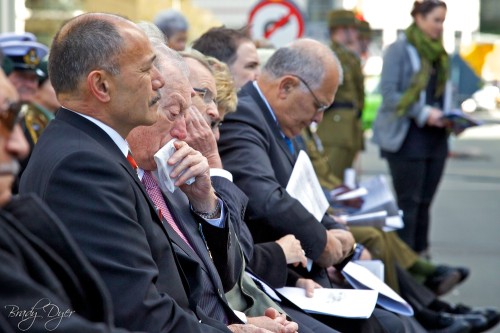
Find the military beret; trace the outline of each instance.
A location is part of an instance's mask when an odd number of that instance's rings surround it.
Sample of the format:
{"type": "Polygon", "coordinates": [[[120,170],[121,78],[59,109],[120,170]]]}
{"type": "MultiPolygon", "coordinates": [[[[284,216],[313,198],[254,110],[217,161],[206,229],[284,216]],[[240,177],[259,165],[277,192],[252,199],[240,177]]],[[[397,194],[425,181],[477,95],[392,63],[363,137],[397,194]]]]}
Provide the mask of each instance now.
{"type": "Polygon", "coordinates": [[[362,37],[369,38],[367,39],[371,38],[371,33],[372,31],[370,25],[367,21],[363,20],[357,20],[357,26],[356,26],[359,32],[359,35],[362,37]]]}
{"type": "Polygon", "coordinates": [[[13,67],[8,72],[9,68],[4,68],[4,70],[8,75],[13,70],[17,69],[24,70],[36,70],[42,58],[46,56],[48,52],[48,48],[43,44],[33,41],[23,41],[15,40],[0,43],[1,48],[5,58],[10,58],[13,67]]]}
{"type": "Polygon", "coordinates": [[[355,26],[357,25],[355,16],[354,12],[347,10],[334,10],[329,13],[328,18],[328,25],[330,29],[346,26],[355,26]]]}

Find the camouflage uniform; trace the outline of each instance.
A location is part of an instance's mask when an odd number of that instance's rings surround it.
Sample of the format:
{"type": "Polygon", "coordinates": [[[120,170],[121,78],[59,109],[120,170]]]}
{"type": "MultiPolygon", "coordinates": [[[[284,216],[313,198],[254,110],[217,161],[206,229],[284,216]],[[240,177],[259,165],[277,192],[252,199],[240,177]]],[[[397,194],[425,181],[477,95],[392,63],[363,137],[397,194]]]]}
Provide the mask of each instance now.
{"type": "MultiPolygon", "coordinates": [[[[343,70],[343,83],[338,88],[333,105],[326,111],[322,122],[319,124],[317,133],[323,143],[326,156],[330,165],[330,169],[337,178],[343,179],[343,174],[345,169],[351,167],[358,152],[364,148],[364,144],[361,118],[361,114],[364,104],[364,78],[362,73],[361,64],[358,56],[343,46],[333,41],[331,47],[339,59],[343,70]]],[[[355,18],[351,11],[352,18],[352,25],[354,26],[355,18]]],[[[344,15],[346,11],[341,11],[344,15]]]]}

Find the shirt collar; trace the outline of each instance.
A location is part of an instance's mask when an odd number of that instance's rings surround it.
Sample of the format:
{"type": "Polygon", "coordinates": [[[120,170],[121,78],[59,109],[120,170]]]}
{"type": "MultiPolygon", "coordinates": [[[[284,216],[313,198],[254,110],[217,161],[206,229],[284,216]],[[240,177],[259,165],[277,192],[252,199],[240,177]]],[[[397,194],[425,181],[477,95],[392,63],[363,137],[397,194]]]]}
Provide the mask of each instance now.
{"type": "Polygon", "coordinates": [[[276,117],[270,105],[260,89],[258,85],[257,81],[254,81],[252,82],[255,88],[266,105],[272,117],[277,125],[278,125],[279,131],[282,137],[284,138],[286,137],[284,133],[283,133],[276,117]]]}
{"type": "Polygon", "coordinates": [[[117,133],[114,129],[107,125],[102,122],[101,121],[89,116],[69,109],[65,107],[68,110],[85,118],[93,123],[103,130],[103,131],[107,133],[108,135],[118,147],[122,153],[125,157],[128,155],[129,150],[129,146],[126,140],[117,133]]]}

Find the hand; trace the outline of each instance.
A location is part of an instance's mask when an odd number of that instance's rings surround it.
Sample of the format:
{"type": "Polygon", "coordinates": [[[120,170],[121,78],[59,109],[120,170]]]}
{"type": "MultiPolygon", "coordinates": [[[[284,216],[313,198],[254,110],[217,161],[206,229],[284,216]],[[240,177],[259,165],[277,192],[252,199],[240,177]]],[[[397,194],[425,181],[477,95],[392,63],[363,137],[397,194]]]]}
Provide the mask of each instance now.
{"type": "Polygon", "coordinates": [[[307,267],[307,259],[305,256],[305,252],[302,248],[299,240],[293,235],[287,235],[276,241],[281,247],[285,255],[287,264],[294,264],[295,267],[300,263],[303,267],[307,267]]]}
{"type": "Polygon", "coordinates": [[[263,316],[257,317],[248,317],[248,324],[265,329],[271,332],[280,333],[294,333],[298,331],[298,324],[294,322],[287,320],[285,314],[280,314],[277,310],[272,308],[267,308],[263,316]]]}
{"type": "Polygon", "coordinates": [[[217,145],[216,139],[208,123],[199,110],[194,106],[189,109],[187,116],[190,120],[186,122],[187,137],[185,140],[191,147],[199,151],[202,155],[206,157],[211,168],[222,168],[222,164],[217,145]]]}
{"type": "Polygon", "coordinates": [[[325,268],[330,266],[341,261],[343,257],[342,249],[342,245],[340,241],[334,236],[334,234],[329,232],[325,230],[327,238],[327,242],[323,251],[319,258],[315,261],[318,265],[325,268]]]}
{"type": "Polygon", "coordinates": [[[205,212],[210,212],[215,210],[218,200],[213,189],[209,173],[209,168],[207,160],[200,152],[193,149],[185,142],[181,141],[177,141],[173,143],[176,150],[172,155],[167,162],[170,165],[175,165],[170,175],[172,178],[176,179],[175,183],[187,196],[191,204],[196,211],[205,212]],[[195,182],[190,185],[185,184],[190,177],[195,177],[195,182]]]}
{"type": "Polygon", "coordinates": [[[373,258],[371,254],[368,249],[364,248],[359,259],[360,260],[372,260],[373,258]]]}
{"type": "Polygon", "coordinates": [[[311,279],[299,278],[296,283],[296,287],[305,289],[306,297],[310,298],[314,296],[314,289],[319,289],[323,287],[311,279]]]}
{"type": "Polygon", "coordinates": [[[336,267],[331,266],[331,267],[326,268],[328,277],[331,282],[341,286],[345,283],[345,280],[343,276],[339,271],[334,268],[336,267]]]}
{"type": "Polygon", "coordinates": [[[352,233],[346,230],[338,229],[330,229],[327,233],[331,233],[334,237],[340,241],[342,248],[342,259],[346,257],[349,253],[350,254],[354,246],[355,241],[353,236],[352,233]]]}
{"type": "Polygon", "coordinates": [[[426,123],[428,126],[439,127],[441,128],[445,126],[445,122],[443,118],[443,112],[440,110],[436,108],[430,108],[428,117],[426,123]]]}

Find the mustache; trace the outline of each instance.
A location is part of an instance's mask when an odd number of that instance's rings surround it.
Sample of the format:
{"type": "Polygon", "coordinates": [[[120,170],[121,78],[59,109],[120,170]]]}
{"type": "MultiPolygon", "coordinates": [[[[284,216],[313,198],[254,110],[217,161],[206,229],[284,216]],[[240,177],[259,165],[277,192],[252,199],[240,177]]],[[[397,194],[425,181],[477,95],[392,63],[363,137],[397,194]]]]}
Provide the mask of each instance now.
{"type": "Polygon", "coordinates": [[[160,92],[157,92],[157,95],[150,101],[149,105],[150,107],[154,105],[161,99],[161,95],[160,92]]]}
{"type": "Polygon", "coordinates": [[[1,163],[0,164],[0,176],[5,175],[10,175],[17,176],[20,170],[20,165],[18,161],[16,160],[12,160],[11,162],[1,163]]]}

